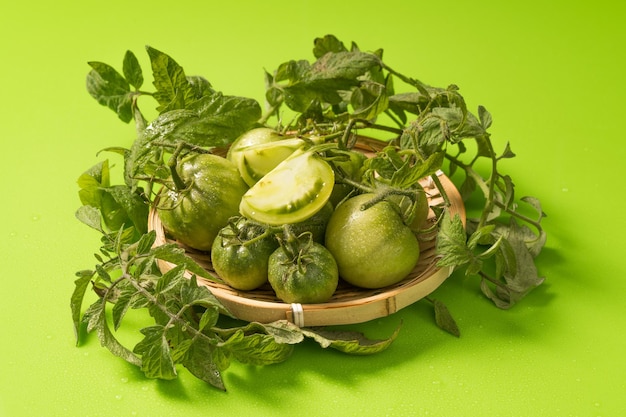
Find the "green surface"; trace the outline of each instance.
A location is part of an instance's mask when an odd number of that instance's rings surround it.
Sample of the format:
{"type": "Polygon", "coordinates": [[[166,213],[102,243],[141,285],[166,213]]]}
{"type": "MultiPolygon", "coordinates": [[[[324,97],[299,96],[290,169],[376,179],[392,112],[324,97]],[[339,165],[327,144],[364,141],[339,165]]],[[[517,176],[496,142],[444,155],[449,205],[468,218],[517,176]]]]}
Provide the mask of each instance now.
{"type": "MultiPolygon", "coordinates": [[[[0,371],[0,416],[92,416],[305,415],[414,416],[622,416],[626,411],[625,311],[626,270],[624,266],[624,140],[625,6],[612,0],[591,2],[411,1],[353,1],[233,2],[146,1],[64,2],[12,2],[0,15],[1,60],[0,78],[3,162],[0,171],[5,191],[0,205],[2,273],[0,371]],[[547,282],[510,311],[500,311],[479,293],[477,280],[454,275],[435,293],[455,315],[463,335],[458,340],[434,327],[429,306],[420,302],[390,317],[354,327],[372,337],[386,337],[403,320],[401,335],[387,352],[373,357],[350,357],[309,344],[298,346],[292,358],[284,364],[260,368],[235,364],[225,374],[226,394],[198,382],[182,369],[178,381],[146,380],[140,372],[108,353],[92,336],[80,348],[74,345],[69,306],[75,270],[91,267],[99,236],[73,218],[78,204],[76,177],[98,160],[96,152],[109,145],[129,146],[135,132],[87,95],[84,84],[88,61],[97,60],[121,66],[124,51],[132,48],[147,69],[145,44],[171,54],[191,74],[202,74],[223,92],[262,98],[264,69],[272,70],[285,59],[310,58],[313,38],[329,33],[368,50],[384,47],[387,63],[438,87],[456,83],[472,108],[482,103],[494,116],[492,134],[497,148],[510,141],[517,157],[504,165],[516,182],[518,195],[529,193],[540,198],[549,217],[544,222],[550,238],[537,263],[547,282]]],[[[130,317],[141,326],[144,317],[130,317]]],[[[137,334],[121,334],[132,341],[137,334]]]]}

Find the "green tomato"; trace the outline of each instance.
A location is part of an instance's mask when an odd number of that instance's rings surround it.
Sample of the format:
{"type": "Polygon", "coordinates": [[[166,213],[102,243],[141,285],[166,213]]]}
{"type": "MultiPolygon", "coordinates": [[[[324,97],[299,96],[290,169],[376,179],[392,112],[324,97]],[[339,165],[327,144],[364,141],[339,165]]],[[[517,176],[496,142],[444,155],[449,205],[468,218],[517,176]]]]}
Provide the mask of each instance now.
{"type": "Polygon", "coordinates": [[[374,194],[368,193],[350,198],[336,208],[330,219],[326,230],[325,245],[337,261],[340,276],[346,281],[356,286],[367,288],[380,288],[397,283],[406,277],[418,262],[420,250],[418,241],[411,229],[403,223],[402,219],[392,204],[384,200],[364,210],[361,205],[371,200],[374,194]]]}
{"type": "Polygon", "coordinates": [[[305,304],[326,302],[333,296],[338,284],[338,271],[336,262],[328,250],[321,244],[310,241],[306,246],[300,246],[296,253],[282,246],[275,250],[269,258],[268,275],[268,281],[279,299],[287,303],[300,303],[305,304]]]}
{"type": "Polygon", "coordinates": [[[329,220],[334,210],[332,205],[329,200],[316,214],[304,221],[297,223],[291,224],[291,229],[296,236],[306,232],[310,232],[312,237],[313,241],[323,244],[324,243],[325,231],[329,220]]]}
{"type": "Polygon", "coordinates": [[[265,128],[257,128],[247,132],[234,141],[229,150],[227,156],[228,159],[235,164],[245,182],[250,186],[254,185],[260,179],[297,150],[304,147],[306,143],[304,140],[293,137],[288,137],[281,135],[273,129],[265,128]]]}
{"type": "MultiPolygon", "coordinates": [[[[333,161],[333,168],[342,172],[336,176],[343,175],[352,181],[360,182],[362,173],[363,164],[367,157],[363,153],[353,150],[343,151],[341,152],[348,158],[345,160],[339,160],[333,161]]],[[[350,185],[343,183],[336,183],[330,198],[331,203],[336,206],[355,188],[350,185]]]]}
{"type": "Polygon", "coordinates": [[[243,195],[239,209],[242,215],[260,223],[276,226],[301,222],[306,220],[322,209],[329,199],[334,183],[334,173],[330,165],[315,152],[300,149],[283,161],[253,186],[243,195]]]}
{"type": "Polygon", "coordinates": [[[241,217],[229,223],[222,229],[214,241],[211,252],[211,259],[214,270],[228,285],[236,289],[245,291],[254,290],[267,282],[269,257],[278,248],[278,242],[274,236],[268,233],[265,228],[257,224],[251,223],[245,218],[241,217]]]}
{"type": "Polygon", "coordinates": [[[238,215],[238,208],[241,198],[248,188],[241,178],[235,166],[225,158],[210,154],[195,154],[184,158],[177,164],[176,171],[186,187],[181,190],[170,188],[164,188],[161,192],[157,210],[166,232],[175,239],[181,243],[197,250],[209,251],[220,229],[227,225],[229,218],[238,215]]]}

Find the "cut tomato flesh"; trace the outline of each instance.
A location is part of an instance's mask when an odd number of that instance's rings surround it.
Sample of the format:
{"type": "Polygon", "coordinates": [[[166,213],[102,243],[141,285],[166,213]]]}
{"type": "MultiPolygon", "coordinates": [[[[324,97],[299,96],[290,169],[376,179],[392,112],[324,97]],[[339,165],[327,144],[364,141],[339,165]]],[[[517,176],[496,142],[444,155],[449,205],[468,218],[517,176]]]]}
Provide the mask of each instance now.
{"type": "Polygon", "coordinates": [[[245,193],[241,201],[240,208],[241,214],[250,219],[269,225],[278,225],[295,223],[303,221],[309,218],[319,211],[326,203],[331,195],[334,184],[334,172],[329,164],[323,160],[314,152],[299,150],[283,161],[261,179],[245,193]]]}

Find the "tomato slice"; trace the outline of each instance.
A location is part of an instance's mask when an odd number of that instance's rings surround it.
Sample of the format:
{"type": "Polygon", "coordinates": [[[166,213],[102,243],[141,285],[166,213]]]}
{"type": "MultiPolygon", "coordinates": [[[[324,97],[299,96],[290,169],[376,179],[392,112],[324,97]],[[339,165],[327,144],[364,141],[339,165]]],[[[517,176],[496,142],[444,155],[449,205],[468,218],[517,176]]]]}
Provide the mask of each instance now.
{"type": "Polygon", "coordinates": [[[311,217],[324,207],[332,192],[334,184],[334,172],[331,166],[318,155],[315,151],[299,149],[278,165],[255,184],[243,195],[239,209],[243,216],[261,223],[276,226],[286,224],[301,222],[311,217]]]}
{"type": "Polygon", "coordinates": [[[241,176],[249,186],[253,185],[273,169],[297,150],[304,147],[306,143],[304,140],[297,138],[291,138],[278,141],[253,145],[240,150],[237,160],[237,166],[241,176]]]}

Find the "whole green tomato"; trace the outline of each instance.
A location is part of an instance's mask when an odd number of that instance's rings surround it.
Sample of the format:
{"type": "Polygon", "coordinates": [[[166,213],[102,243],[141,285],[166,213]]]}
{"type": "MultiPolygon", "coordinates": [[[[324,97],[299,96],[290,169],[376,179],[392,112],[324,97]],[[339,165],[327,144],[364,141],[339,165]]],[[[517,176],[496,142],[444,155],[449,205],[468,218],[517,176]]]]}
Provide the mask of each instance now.
{"type": "Polygon", "coordinates": [[[331,253],[322,245],[312,240],[309,233],[305,233],[295,240],[288,237],[286,242],[282,242],[280,247],[273,252],[269,259],[268,274],[268,281],[279,299],[287,303],[322,303],[328,301],[332,296],[337,288],[339,279],[337,265],[331,253]]]}
{"type": "Polygon", "coordinates": [[[346,281],[356,286],[367,288],[381,288],[398,282],[405,278],[418,262],[420,251],[418,240],[410,228],[404,224],[401,217],[392,204],[383,200],[366,209],[362,209],[363,204],[369,202],[375,195],[371,193],[365,193],[348,199],[338,206],[331,217],[326,230],[325,245],[337,261],[340,276],[346,281]]]}
{"type": "Polygon", "coordinates": [[[209,251],[218,232],[227,225],[229,219],[237,215],[241,198],[248,188],[234,165],[225,158],[211,154],[194,154],[183,158],[177,165],[176,171],[184,184],[184,189],[178,189],[174,186],[162,189],[157,210],[165,231],[172,237],[181,243],[197,250],[209,251]]]}
{"type": "MultiPolygon", "coordinates": [[[[366,156],[361,152],[354,150],[350,150],[346,151],[341,151],[345,160],[335,160],[332,164],[335,171],[340,171],[334,176],[337,178],[345,177],[356,182],[361,182],[363,178],[361,178],[364,161],[366,160],[366,156]]],[[[337,182],[334,186],[332,193],[329,200],[333,205],[333,207],[337,206],[355,187],[345,183],[337,182]]]]}
{"type": "Polygon", "coordinates": [[[211,259],[214,270],[228,285],[236,289],[245,291],[254,290],[267,282],[269,257],[278,248],[278,242],[275,237],[259,224],[252,223],[243,217],[231,220],[228,225],[222,229],[214,240],[211,252],[211,259]]]}

